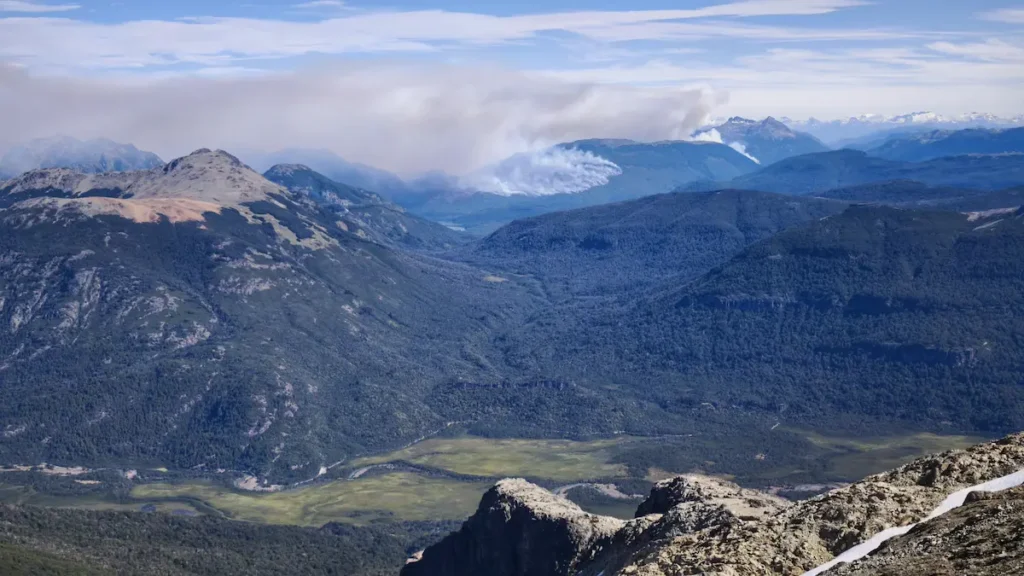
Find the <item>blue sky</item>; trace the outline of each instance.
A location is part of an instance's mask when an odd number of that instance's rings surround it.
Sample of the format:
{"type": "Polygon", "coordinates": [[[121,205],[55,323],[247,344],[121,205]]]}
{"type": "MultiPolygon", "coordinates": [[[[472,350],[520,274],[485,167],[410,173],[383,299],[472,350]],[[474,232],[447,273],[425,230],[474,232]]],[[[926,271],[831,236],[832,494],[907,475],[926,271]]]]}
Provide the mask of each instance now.
{"type": "MultiPolygon", "coordinates": [[[[362,130],[387,98],[386,121],[398,116],[426,130],[451,129],[452,118],[438,119],[430,102],[462,101],[462,116],[523,118],[517,132],[502,135],[502,150],[526,146],[563,134],[604,136],[622,121],[621,135],[650,138],[683,136],[700,117],[733,115],[838,118],[867,113],[896,114],[925,109],[952,115],[979,110],[1006,116],[1024,114],[1024,3],[1001,0],[741,0],[736,2],[639,0],[626,4],[607,0],[573,0],[470,2],[465,0],[325,1],[227,0],[185,1],[0,0],[0,61],[20,88],[7,99],[29,98],[41,116],[6,120],[30,133],[56,129],[37,103],[71,95],[78,116],[58,120],[86,132],[116,131],[103,102],[137,96],[121,104],[118,116],[156,114],[138,102],[168,98],[186,82],[190,89],[177,100],[209,95],[207,108],[238,115],[239,98],[250,112],[249,123],[266,124],[260,113],[275,105],[301,124],[312,105],[337,116],[337,126],[362,130]],[[319,94],[315,96],[288,92],[298,83],[319,94]],[[105,123],[83,124],[86,111],[105,123]],[[86,109],[84,94],[94,97],[97,109],[86,109]],[[373,87],[371,97],[358,92],[358,87],[373,87]]],[[[328,136],[308,137],[320,126],[311,121],[299,140],[339,148],[328,136]]],[[[162,142],[185,141],[196,134],[180,134],[177,140],[164,133],[162,142]]]]}
{"type": "MultiPolygon", "coordinates": [[[[732,107],[760,114],[778,102],[778,114],[830,116],[866,112],[840,108],[849,98],[800,114],[800,107],[784,102],[794,86],[841,94],[850,85],[882,94],[890,113],[927,107],[950,113],[973,111],[971,99],[936,94],[913,101],[903,94],[929,92],[907,88],[991,86],[995,94],[983,103],[1003,114],[1019,112],[1003,85],[1019,89],[1024,67],[1024,3],[1001,0],[937,2],[924,0],[742,0],[735,2],[640,0],[624,12],[623,3],[606,0],[576,0],[472,2],[464,0],[396,0],[388,3],[359,0],[223,0],[164,2],[148,0],[94,1],[0,0],[0,59],[40,74],[102,75],[241,74],[288,71],[314,65],[379,59],[498,66],[514,70],[559,74],[576,81],[646,85],[700,85],[747,95],[732,107]],[[756,109],[749,100],[764,99],[764,110],[756,109]]],[[[880,98],[858,99],[869,105],[880,98]]]]}

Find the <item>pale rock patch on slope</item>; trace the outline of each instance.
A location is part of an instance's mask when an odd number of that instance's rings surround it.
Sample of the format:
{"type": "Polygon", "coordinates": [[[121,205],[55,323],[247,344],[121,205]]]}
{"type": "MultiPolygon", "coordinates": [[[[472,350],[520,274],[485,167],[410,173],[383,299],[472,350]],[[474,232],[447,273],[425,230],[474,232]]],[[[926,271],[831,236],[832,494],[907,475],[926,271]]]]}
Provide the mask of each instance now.
{"type": "Polygon", "coordinates": [[[306,221],[310,228],[312,234],[309,238],[301,239],[289,228],[281,223],[277,218],[270,214],[257,214],[245,206],[233,207],[251,224],[258,225],[269,224],[278,238],[290,244],[316,250],[338,245],[337,240],[329,236],[324,228],[314,222],[306,221]]]}
{"type": "Polygon", "coordinates": [[[100,197],[72,198],[55,198],[45,197],[31,199],[16,203],[13,207],[21,209],[41,208],[54,210],[57,218],[70,215],[95,216],[104,216],[109,215],[118,216],[140,223],[154,223],[160,221],[161,217],[166,217],[170,222],[175,223],[204,220],[204,214],[208,212],[220,213],[222,207],[214,203],[186,198],[174,198],[124,199],[100,197]]]}
{"type": "Polygon", "coordinates": [[[6,188],[8,194],[19,194],[35,191],[58,190],[73,196],[78,196],[97,190],[125,190],[137,181],[145,177],[150,171],[112,172],[89,174],[66,168],[49,168],[29,171],[18,177],[5,182],[0,183],[0,188],[6,188]]]}

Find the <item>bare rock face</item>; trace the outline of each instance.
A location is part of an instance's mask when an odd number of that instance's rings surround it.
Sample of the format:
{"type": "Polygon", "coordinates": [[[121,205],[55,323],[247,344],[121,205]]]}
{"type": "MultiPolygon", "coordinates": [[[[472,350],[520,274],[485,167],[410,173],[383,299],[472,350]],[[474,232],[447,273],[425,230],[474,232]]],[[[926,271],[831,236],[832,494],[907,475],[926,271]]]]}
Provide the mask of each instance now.
{"type": "MultiPolygon", "coordinates": [[[[926,518],[949,494],[1024,469],[1024,433],[995,442],[924,458],[804,502],[794,503],[713,478],[689,474],[657,484],[630,523],[586,514],[573,504],[521,480],[501,482],[485,496],[477,513],[465,524],[462,530],[427,550],[420,561],[409,564],[402,576],[468,576],[472,574],[551,576],[683,576],[696,574],[726,576],[800,575],[832,560],[835,556],[889,528],[905,526],[926,518]]],[[[892,540],[869,557],[853,565],[837,567],[825,574],[842,576],[895,575],[919,576],[1024,574],[1024,487],[999,494],[972,494],[964,507],[919,525],[907,535],[892,540]]]]}
{"type": "Polygon", "coordinates": [[[485,494],[476,513],[465,523],[459,532],[451,534],[439,543],[426,549],[419,560],[408,563],[402,571],[402,576],[476,576],[486,574],[492,576],[567,576],[574,573],[578,564],[606,545],[625,523],[617,519],[588,514],[574,504],[524,480],[514,479],[502,481],[485,494]]]}
{"type": "Polygon", "coordinates": [[[616,538],[616,545],[607,548],[578,572],[579,576],[591,576],[619,574],[662,574],[725,573],[730,562],[738,560],[765,567],[766,561],[751,559],[751,550],[763,523],[780,514],[791,506],[789,502],[769,494],[741,488],[731,483],[705,476],[687,475],[661,482],[653,488],[650,496],[638,509],[637,513],[650,522],[641,534],[616,538]]]}
{"type": "Polygon", "coordinates": [[[828,572],[826,576],[1005,576],[1024,573],[1024,488],[1016,488],[995,494],[976,492],[969,496],[964,506],[918,526],[906,535],[890,541],[875,553],[855,564],[839,566],[828,572]]]}

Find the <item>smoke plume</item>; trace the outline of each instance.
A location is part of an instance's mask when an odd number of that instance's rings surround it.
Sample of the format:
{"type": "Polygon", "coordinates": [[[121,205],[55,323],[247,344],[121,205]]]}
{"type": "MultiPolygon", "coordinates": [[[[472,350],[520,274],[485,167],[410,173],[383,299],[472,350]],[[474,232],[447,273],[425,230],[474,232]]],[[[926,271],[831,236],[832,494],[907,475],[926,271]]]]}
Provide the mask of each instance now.
{"type": "Polygon", "coordinates": [[[562,81],[554,77],[498,69],[378,62],[273,74],[265,73],[210,77],[195,75],[160,78],[123,76],[79,78],[35,76],[20,68],[0,65],[0,151],[32,138],[64,134],[81,138],[105,137],[134,144],[170,159],[201,147],[273,150],[288,147],[326,148],[348,159],[408,175],[434,170],[466,175],[515,154],[542,150],[561,142],[594,137],[646,140],[683,139],[699,126],[720,97],[705,90],[624,86],[562,81]]]}
{"type": "Polygon", "coordinates": [[[737,142],[725,143],[718,129],[712,129],[699,132],[693,135],[691,139],[694,141],[711,142],[726,144],[731,148],[759,165],[760,161],[755,157],[747,152],[744,144],[737,142]]]}

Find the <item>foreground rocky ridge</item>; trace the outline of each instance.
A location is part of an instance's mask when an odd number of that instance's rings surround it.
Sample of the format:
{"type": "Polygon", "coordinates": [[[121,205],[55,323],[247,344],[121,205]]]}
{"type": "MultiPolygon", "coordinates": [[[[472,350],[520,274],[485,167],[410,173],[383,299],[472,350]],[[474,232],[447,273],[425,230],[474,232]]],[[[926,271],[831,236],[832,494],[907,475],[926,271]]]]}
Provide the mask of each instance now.
{"type": "MultiPolygon", "coordinates": [[[[1024,433],[994,442],[923,458],[896,469],[797,504],[707,476],[685,475],[659,483],[638,510],[636,519],[626,522],[585,513],[574,505],[521,480],[504,480],[485,496],[476,514],[458,531],[427,550],[403,569],[402,576],[437,576],[478,574],[548,576],[680,576],[690,574],[737,576],[776,574],[797,576],[822,564],[887,528],[903,526],[925,519],[949,494],[1024,469],[1024,433]]],[[[996,494],[972,493],[963,507],[920,525],[906,535],[891,540],[876,553],[853,565],[840,565],[825,574],[866,576],[870,574],[1009,574],[1020,568],[1024,549],[1018,540],[1024,525],[1024,488],[996,494]]]]}

